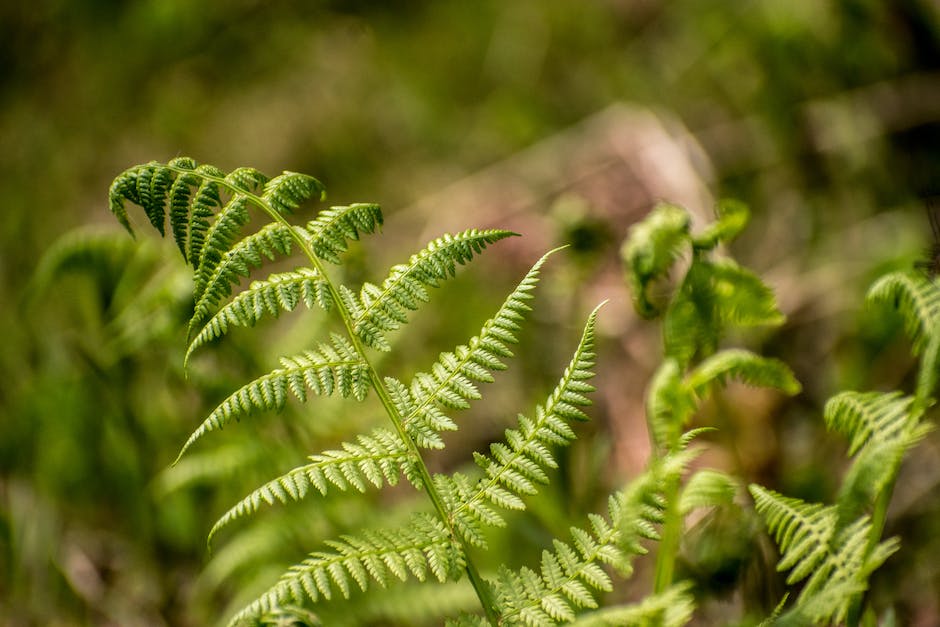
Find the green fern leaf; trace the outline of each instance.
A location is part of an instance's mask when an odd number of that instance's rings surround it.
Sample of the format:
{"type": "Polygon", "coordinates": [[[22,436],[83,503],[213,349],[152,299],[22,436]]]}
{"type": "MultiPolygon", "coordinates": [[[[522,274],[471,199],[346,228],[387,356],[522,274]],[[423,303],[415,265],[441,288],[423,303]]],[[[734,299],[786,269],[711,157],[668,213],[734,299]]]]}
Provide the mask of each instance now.
{"type": "Polygon", "coordinates": [[[727,349],[706,358],[687,376],[686,385],[701,398],[705,397],[711,385],[716,383],[722,384],[732,377],[739,379],[746,384],[757,387],[768,387],[778,389],[790,395],[800,392],[801,387],[788,366],[779,360],[763,357],[744,349],[727,349]]]}
{"type": "Polygon", "coordinates": [[[518,429],[508,429],[505,433],[505,443],[492,444],[489,455],[475,455],[475,462],[484,470],[484,476],[470,494],[460,494],[456,509],[451,510],[451,517],[460,527],[473,528],[477,522],[487,522],[480,517],[480,512],[490,512],[485,503],[508,509],[523,509],[524,505],[518,496],[536,494],[536,485],[548,481],[542,467],[553,468],[557,466],[548,447],[553,444],[566,445],[576,437],[566,421],[587,419],[580,408],[591,403],[585,395],[594,389],[586,382],[593,377],[594,353],[594,330],[599,306],[589,316],[580,341],[561,379],[545,403],[536,407],[535,418],[531,420],[520,414],[518,429]]]}
{"type": "Polygon", "coordinates": [[[215,524],[209,533],[208,542],[210,546],[214,536],[224,527],[236,520],[255,513],[264,505],[285,504],[303,499],[313,487],[325,496],[330,484],[344,491],[351,487],[361,492],[365,492],[369,483],[379,489],[383,484],[396,485],[401,474],[405,475],[415,486],[420,485],[420,480],[414,470],[407,448],[396,434],[386,429],[375,429],[370,436],[359,435],[356,443],[344,443],[341,450],[330,450],[309,457],[311,463],[295,468],[258,488],[226,512],[215,524]]]}
{"type": "Polygon", "coordinates": [[[333,552],[316,552],[284,574],[277,584],[232,618],[230,625],[242,624],[285,604],[332,598],[335,590],[348,599],[353,584],[365,591],[371,581],[385,588],[395,578],[404,581],[410,575],[423,582],[431,575],[440,582],[452,579],[463,566],[463,555],[454,543],[443,524],[431,515],[419,514],[413,517],[409,525],[393,531],[364,531],[358,537],[344,536],[340,541],[328,542],[333,552]]]}
{"type": "Polygon", "coordinates": [[[818,624],[828,622],[843,624],[853,597],[843,595],[835,596],[827,592],[832,589],[843,591],[848,587],[860,591],[867,589],[868,576],[899,548],[899,542],[894,538],[884,541],[870,550],[868,546],[871,530],[871,524],[867,517],[862,517],[840,533],[833,544],[834,548],[823,562],[816,567],[797,600],[796,608],[810,609],[811,618],[818,624]],[[811,603],[816,607],[808,608],[811,603]]]}
{"type": "MultiPolygon", "coordinates": [[[[540,574],[527,568],[514,572],[504,567],[500,568],[497,581],[492,582],[500,615],[504,624],[553,625],[560,621],[568,622],[575,618],[578,609],[598,607],[592,591],[608,591],[613,588],[610,577],[599,564],[608,564],[622,571],[627,563],[627,556],[618,546],[619,528],[596,515],[591,517],[591,531],[571,527],[573,542],[569,544],[556,539],[553,543],[554,552],[543,551],[540,574]]],[[[612,498],[610,516],[613,521],[619,513],[618,499],[612,498]]]]}
{"type": "Polygon", "coordinates": [[[398,382],[389,383],[404,427],[419,447],[440,448],[444,444],[436,432],[456,429],[456,424],[443,413],[445,408],[461,408],[480,397],[474,382],[492,382],[491,371],[504,370],[507,366],[500,360],[513,356],[507,345],[517,342],[516,333],[530,308],[527,302],[533,298],[531,293],[538,284],[540,269],[554,250],[539,259],[505,300],[494,316],[485,322],[480,332],[466,343],[441,354],[429,373],[417,373],[408,388],[398,382]]]}
{"type": "Polygon", "coordinates": [[[663,322],[663,342],[665,356],[676,360],[682,370],[686,369],[696,355],[708,356],[717,349],[721,331],[721,327],[712,290],[710,266],[707,262],[695,259],[665,311],[663,322]]]}
{"type": "Polygon", "coordinates": [[[280,214],[290,214],[305,201],[313,198],[317,198],[322,201],[325,197],[325,187],[314,177],[304,174],[286,171],[280,175],[268,181],[264,186],[262,198],[268,205],[280,214]]]}
{"type": "Polygon", "coordinates": [[[277,318],[282,311],[292,311],[299,303],[303,303],[309,309],[317,305],[326,311],[330,310],[333,304],[328,282],[318,271],[308,268],[300,268],[294,271],[269,275],[267,279],[253,282],[222,308],[208,321],[190,343],[184,360],[185,364],[195,350],[208,342],[225,334],[231,326],[253,327],[265,313],[277,318]]]}
{"type": "Polygon", "coordinates": [[[660,312],[660,307],[649,298],[649,287],[658,279],[665,276],[689,240],[689,215],[685,210],[677,206],[668,204],[660,204],[642,221],[631,227],[628,237],[621,251],[621,255],[627,267],[635,308],[640,315],[646,318],[652,318],[660,312]]]}
{"type": "Polygon", "coordinates": [[[754,273],[727,258],[710,261],[708,266],[712,276],[712,290],[719,320],[726,326],[735,327],[762,326],[778,326],[786,320],[778,308],[773,291],[754,273]]]}
{"type": "Polygon", "coordinates": [[[779,546],[782,557],[778,565],[778,571],[792,570],[787,579],[787,584],[793,584],[809,576],[828,557],[829,545],[836,530],[836,513],[834,507],[807,503],[799,499],[786,497],[752,483],[749,489],[755,501],[755,506],[779,546]]]}
{"type": "Polygon", "coordinates": [[[363,284],[358,298],[349,294],[343,301],[355,299],[355,303],[347,302],[355,312],[354,330],[368,345],[380,350],[390,350],[384,333],[398,328],[407,321],[407,311],[417,309],[420,303],[428,301],[427,287],[438,287],[440,283],[455,276],[457,265],[464,265],[488,246],[504,238],[517,235],[509,231],[472,229],[456,235],[445,235],[433,241],[423,250],[411,257],[407,263],[394,266],[380,287],[370,283],[363,284]]]}
{"type": "Polygon", "coordinates": [[[308,389],[319,395],[330,395],[337,391],[343,396],[353,396],[360,401],[364,398],[369,385],[368,368],[347,340],[334,334],[332,338],[332,345],[321,344],[318,348],[290,358],[281,358],[282,366],[245,385],[221,403],[191,435],[178,455],[177,460],[200,438],[207,433],[221,428],[228,423],[254,411],[283,409],[289,391],[302,402],[306,401],[308,389]]]}
{"type": "Polygon", "coordinates": [[[383,224],[383,216],[379,205],[368,203],[356,203],[348,206],[332,207],[321,212],[316,219],[308,223],[304,228],[312,251],[319,258],[337,264],[341,262],[339,254],[347,250],[349,240],[358,240],[361,234],[372,234],[383,224]]]}
{"type": "Polygon", "coordinates": [[[205,280],[205,284],[196,300],[193,315],[189,325],[189,333],[191,337],[196,329],[213,313],[219,302],[231,295],[233,285],[238,283],[241,278],[249,276],[253,268],[261,267],[265,259],[273,260],[279,255],[289,255],[294,243],[291,228],[280,223],[272,223],[245,237],[224,253],[210,275],[205,280]]]}
{"type": "Polygon", "coordinates": [[[940,317],[940,287],[926,277],[911,273],[892,273],[882,277],[871,286],[866,297],[868,302],[884,303],[897,308],[903,317],[906,331],[912,342],[915,354],[919,354],[925,348],[931,331],[940,317]]]}

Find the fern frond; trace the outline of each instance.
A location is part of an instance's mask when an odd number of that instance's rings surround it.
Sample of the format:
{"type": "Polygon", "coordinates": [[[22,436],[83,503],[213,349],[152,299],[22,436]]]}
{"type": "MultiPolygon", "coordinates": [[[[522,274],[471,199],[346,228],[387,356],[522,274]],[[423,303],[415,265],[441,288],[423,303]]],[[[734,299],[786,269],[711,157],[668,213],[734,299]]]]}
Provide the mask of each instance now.
{"type": "Polygon", "coordinates": [[[468,542],[480,537],[479,524],[500,524],[501,519],[488,505],[510,509],[524,509],[521,495],[531,495],[537,492],[536,484],[545,484],[547,479],[544,469],[558,467],[549,448],[554,444],[568,445],[576,436],[566,421],[587,419],[580,408],[589,405],[590,401],[585,395],[594,389],[587,381],[593,377],[594,355],[594,330],[600,305],[589,315],[579,343],[561,379],[545,403],[536,407],[534,420],[519,414],[519,428],[506,430],[504,442],[491,444],[489,455],[475,454],[475,462],[484,470],[484,475],[470,493],[455,489],[460,495],[450,513],[451,519],[462,533],[466,533],[468,542]]]}
{"type": "Polygon", "coordinates": [[[906,331],[912,342],[915,354],[919,354],[924,349],[930,333],[940,318],[940,287],[926,277],[913,273],[903,273],[897,272],[883,276],[871,286],[866,296],[867,302],[884,303],[896,308],[902,315],[906,331]]]}
{"type": "Polygon", "coordinates": [[[681,582],[661,593],[648,596],[636,604],[607,607],[580,615],[571,623],[571,627],[649,627],[654,625],[658,627],[679,627],[689,622],[695,609],[695,602],[690,583],[681,582]]]}
{"type": "Polygon", "coordinates": [[[410,575],[423,582],[431,575],[441,583],[453,578],[463,566],[463,555],[441,522],[429,514],[416,514],[407,526],[391,531],[365,530],[357,537],[343,536],[341,540],[328,542],[332,552],[315,552],[302,562],[290,568],[273,587],[233,617],[229,624],[238,625],[285,604],[302,604],[308,600],[315,602],[322,598],[329,600],[336,592],[348,599],[354,586],[364,591],[372,581],[385,588],[393,579],[406,580],[410,575]]]}
{"type": "Polygon", "coordinates": [[[764,357],[743,349],[725,349],[705,359],[687,376],[686,383],[700,398],[705,397],[711,385],[724,383],[731,378],[735,378],[750,386],[775,388],[791,395],[798,393],[801,387],[788,366],[779,360],[764,357]]]}
{"type": "Polygon", "coordinates": [[[425,249],[411,256],[407,263],[393,266],[387,278],[378,286],[367,282],[362,287],[358,298],[350,294],[344,299],[354,316],[354,331],[370,346],[379,350],[391,350],[384,333],[398,328],[407,321],[407,312],[418,308],[419,304],[429,300],[426,288],[439,286],[441,282],[456,276],[456,266],[465,264],[491,244],[517,234],[503,230],[481,230],[471,229],[455,235],[445,235],[431,242],[425,249]]]}
{"type": "Polygon", "coordinates": [[[416,373],[409,388],[399,383],[391,383],[395,390],[394,397],[405,428],[414,441],[421,447],[439,448],[444,442],[436,435],[438,431],[455,429],[456,425],[443,414],[444,410],[464,407],[480,396],[474,382],[492,382],[491,371],[504,370],[507,366],[500,360],[513,356],[507,345],[517,343],[516,333],[530,308],[527,302],[533,298],[531,293],[537,285],[541,268],[554,250],[541,257],[504,301],[494,316],[486,321],[478,334],[452,351],[442,353],[428,373],[416,373]]]}
{"type": "MultiPolygon", "coordinates": [[[[504,624],[548,625],[575,620],[577,609],[598,607],[592,591],[608,591],[613,588],[610,577],[600,565],[605,564],[618,568],[627,562],[627,556],[617,544],[618,528],[600,516],[590,515],[590,530],[571,527],[572,544],[554,540],[554,551],[543,551],[540,573],[525,567],[515,572],[504,567],[500,568],[497,581],[492,582],[500,615],[504,624]]],[[[618,517],[619,500],[613,497],[610,501],[612,521],[618,517]]]]}
{"type": "Polygon", "coordinates": [[[190,343],[184,360],[185,364],[193,352],[204,344],[225,334],[231,326],[253,327],[265,313],[277,318],[282,311],[291,311],[301,302],[309,309],[316,305],[328,312],[333,304],[328,282],[317,270],[302,267],[294,271],[269,275],[265,280],[255,281],[219,310],[203,327],[190,343]]]}
{"type": "Polygon", "coordinates": [[[379,489],[385,483],[396,486],[400,475],[405,475],[414,485],[419,485],[420,481],[413,468],[407,447],[395,433],[386,429],[375,429],[370,436],[359,435],[356,443],[344,443],[341,450],[329,450],[309,457],[311,463],[295,468],[258,488],[227,511],[212,527],[207,542],[211,545],[214,536],[223,528],[235,520],[251,515],[265,505],[284,504],[302,500],[313,487],[325,496],[330,484],[344,491],[350,488],[365,492],[370,484],[379,489]]]}
{"type": "Polygon", "coordinates": [[[687,368],[697,354],[707,356],[717,350],[722,330],[712,287],[712,280],[709,263],[696,258],[693,262],[666,309],[662,324],[664,356],[677,360],[681,369],[687,368]]]}
{"type": "Polygon", "coordinates": [[[330,395],[337,391],[344,397],[353,396],[359,401],[365,397],[369,384],[368,368],[351,344],[340,336],[333,334],[332,345],[321,344],[318,348],[293,357],[281,359],[282,367],[274,370],[245,385],[222,402],[191,435],[178,455],[177,460],[202,436],[254,411],[282,409],[290,392],[302,402],[306,402],[308,389],[318,395],[330,395]]]}
{"type": "Polygon", "coordinates": [[[630,227],[628,238],[621,250],[621,256],[626,264],[635,308],[640,315],[650,319],[659,313],[659,307],[649,299],[648,287],[657,279],[667,274],[672,265],[682,252],[683,247],[689,239],[689,215],[685,210],[677,206],[668,204],[659,204],[644,220],[630,227]]]}
{"type": "Polygon", "coordinates": [[[752,483],[749,489],[755,501],[756,510],[764,520],[769,531],[774,536],[782,556],[777,569],[781,571],[792,569],[787,579],[787,584],[793,584],[809,576],[828,557],[830,544],[836,528],[836,517],[835,507],[807,503],[799,499],[787,497],[752,483]]]}

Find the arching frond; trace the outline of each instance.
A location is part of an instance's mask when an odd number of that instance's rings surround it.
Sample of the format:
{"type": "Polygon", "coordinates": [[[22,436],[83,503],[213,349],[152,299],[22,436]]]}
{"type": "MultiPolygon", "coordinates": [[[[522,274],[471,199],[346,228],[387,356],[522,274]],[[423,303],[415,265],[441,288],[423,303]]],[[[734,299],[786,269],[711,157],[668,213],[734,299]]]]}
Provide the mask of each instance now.
{"type": "Polygon", "coordinates": [[[660,627],[679,627],[689,622],[695,609],[695,602],[690,583],[681,582],[661,593],[648,596],[638,603],[633,604],[607,607],[580,615],[571,623],[571,627],[648,627],[654,625],[660,627]]]}
{"type": "Polygon", "coordinates": [[[700,398],[706,396],[711,385],[724,383],[734,377],[751,386],[775,388],[792,395],[798,393],[801,387],[788,366],[779,360],[764,357],[743,349],[726,349],[706,358],[687,375],[686,383],[700,398]]]}
{"type": "Polygon", "coordinates": [[[793,584],[807,577],[828,557],[830,544],[835,531],[837,517],[834,506],[807,503],[799,499],[787,497],[752,483],[749,489],[755,501],[755,507],[778,544],[782,556],[778,566],[778,571],[791,570],[787,580],[787,584],[793,584]]]}
{"type": "Polygon", "coordinates": [[[512,509],[525,509],[520,496],[537,493],[536,484],[547,483],[546,468],[553,468],[557,466],[550,449],[552,445],[568,445],[576,436],[567,421],[587,419],[580,408],[591,403],[585,395],[594,389],[587,381],[593,377],[594,355],[594,329],[599,307],[591,313],[584,328],[581,339],[561,379],[545,403],[536,407],[534,420],[519,414],[519,428],[506,430],[504,442],[491,444],[489,455],[475,454],[475,462],[484,470],[484,476],[469,493],[460,484],[447,491],[451,494],[460,496],[451,503],[450,515],[457,529],[473,542],[480,537],[479,526],[483,524],[501,524],[501,519],[489,506],[512,509]]]}
{"type": "Polygon", "coordinates": [[[333,334],[331,345],[321,344],[318,348],[293,357],[281,359],[282,367],[274,370],[245,385],[222,402],[191,435],[179,453],[178,460],[194,442],[207,433],[221,428],[226,424],[255,411],[282,409],[290,392],[303,403],[307,400],[307,389],[319,395],[330,395],[337,391],[344,397],[352,396],[361,401],[365,397],[369,384],[367,366],[349,342],[340,336],[333,334]]]}
{"type": "Polygon", "coordinates": [[[383,333],[399,328],[407,319],[407,311],[417,309],[419,304],[429,299],[426,288],[439,286],[441,282],[454,277],[457,265],[464,265],[489,245],[516,234],[506,230],[481,230],[471,229],[455,235],[445,235],[431,242],[425,249],[411,256],[407,263],[393,266],[388,276],[379,287],[368,282],[363,285],[358,297],[353,298],[351,294],[345,299],[354,317],[354,330],[368,345],[380,350],[391,349],[383,333]]]}
{"type": "Polygon", "coordinates": [[[940,289],[934,281],[915,273],[903,273],[897,272],[883,276],[870,287],[866,297],[869,302],[884,303],[896,308],[902,315],[906,331],[912,342],[915,354],[919,354],[924,349],[929,335],[940,319],[940,289]]]}
{"type": "Polygon", "coordinates": [[[430,576],[442,582],[454,577],[463,566],[463,555],[454,543],[443,524],[431,515],[419,514],[414,516],[407,526],[394,530],[364,530],[356,537],[344,536],[341,540],[328,542],[332,551],[315,552],[284,574],[277,584],[232,618],[229,625],[239,625],[284,604],[299,603],[332,598],[335,593],[348,598],[353,586],[365,591],[372,581],[385,588],[395,579],[404,581],[411,575],[422,582],[430,576]]]}
{"type": "Polygon", "coordinates": [[[195,350],[206,343],[225,334],[231,326],[253,327],[265,313],[277,318],[282,311],[292,311],[299,303],[303,303],[309,309],[317,305],[328,312],[333,304],[328,282],[318,271],[310,268],[299,268],[294,271],[269,275],[265,280],[254,281],[214,315],[191,341],[185,359],[186,363],[195,350]]]}
{"type": "MultiPolygon", "coordinates": [[[[555,539],[553,545],[554,551],[543,551],[540,573],[524,567],[517,572],[501,567],[496,581],[492,582],[501,618],[505,624],[550,625],[574,620],[578,609],[598,607],[593,591],[609,591],[612,587],[610,576],[600,565],[605,564],[618,568],[627,561],[627,557],[617,543],[619,529],[601,516],[591,514],[589,530],[571,527],[572,544],[555,539]]],[[[618,519],[619,499],[612,498],[609,503],[611,520],[618,519]]]]}
{"type": "Polygon", "coordinates": [[[341,450],[329,450],[309,457],[311,463],[295,468],[258,488],[226,512],[213,526],[208,537],[209,545],[220,530],[231,522],[257,512],[263,505],[284,504],[302,500],[313,487],[325,496],[330,485],[343,490],[351,488],[364,493],[369,485],[379,488],[384,484],[396,485],[400,475],[404,475],[417,486],[420,481],[416,474],[406,446],[394,432],[382,428],[374,430],[370,436],[359,435],[354,443],[343,443],[341,450]]]}
{"type": "Polygon", "coordinates": [[[678,206],[667,204],[660,204],[642,221],[632,226],[627,239],[621,251],[621,255],[627,267],[635,308],[642,317],[651,318],[659,313],[659,307],[649,297],[648,288],[656,280],[666,275],[688,241],[690,219],[688,213],[678,206]]]}

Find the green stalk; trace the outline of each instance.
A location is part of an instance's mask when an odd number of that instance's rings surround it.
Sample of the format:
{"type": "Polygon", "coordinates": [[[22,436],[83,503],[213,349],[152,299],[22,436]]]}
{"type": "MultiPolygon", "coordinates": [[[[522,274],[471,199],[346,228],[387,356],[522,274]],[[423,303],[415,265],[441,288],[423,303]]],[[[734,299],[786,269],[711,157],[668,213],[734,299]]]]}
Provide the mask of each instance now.
{"type": "Polygon", "coordinates": [[[667,505],[656,562],[656,566],[654,578],[654,594],[664,593],[672,584],[675,571],[675,566],[682,533],[682,517],[678,507],[679,477],[670,480],[664,491],[664,495],[667,505]]]}
{"type": "MultiPolygon", "coordinates": [[[[349,339],[368,370],[370,382],[399,436],[405,444],[418,470],[423,485],[439,518],[447,527],[453,540],[460,546],[465,558],[467,575],[483,607],[488,622],[495,627],[500,620],[491,591],[471,559],[468,546],[450,523],[447,509],[440,494],[435,488],[429,471],[417,446],[404,429],[403,418],[396,407],[384,382],[373,366],[359,337],[355,332],[350,314],[331,279],[307,242],[281,214],[270,207],[261,197],[233,186],[221,178],[201,173],[196,174],[201,177],[228,189],[231,193],[243,195],[275,221],[288,228],[292,237],[312,265],[325,279],[332,299],[341,318],[349,339]]],[[[192,170],[168,166],[172,170],[180,173],[193,174],[192,170]]]]}

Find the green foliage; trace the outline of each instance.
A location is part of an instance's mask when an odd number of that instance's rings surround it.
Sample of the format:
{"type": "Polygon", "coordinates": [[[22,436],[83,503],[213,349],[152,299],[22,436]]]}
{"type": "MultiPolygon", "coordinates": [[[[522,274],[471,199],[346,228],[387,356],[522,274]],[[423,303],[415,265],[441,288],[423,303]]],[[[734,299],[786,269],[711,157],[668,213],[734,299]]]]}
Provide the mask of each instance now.
{"type": "MultiPolygon", "coordinates": [[[[914,398],[895,393],[842,392],[827,402],[824,413],[826,425],[849,438],[849,455],[853,458],[835,504],[827,506],[787,497],[753,484],[749,487],[757,510],[781,550],[780,571],[789,571],[787,584],[805,582],[795,601],[768,619],[775,624],[838,624],[857,621],[869,577],[899,546],[898,539],[880,540],[888,501],[904,454],[930,430],[920,421],[937,381],[937,318],[940,292],[935,283],[914,275],[895,273],[879,279],[869,292],[869,301],[893,305],[900,311],[916,354],[921,354],[923,363],[914,398]]],[[[771,291],[756,276],[728,259],[709,257],[715,248],[741,232],[748,212],[736,204],[723,203],[718,209],[718,220],[699,235],[692,234],[673,206],[662,206],[633,229],[623,250],[631,281],[640,291],[636,303],[640,314],[662,313],[666,359],[654,377],[648,395],[647,412],[651,434],[660,454],[677,450],[681,433],[693,415],[697,401],[705,398],[713,386],[734,377],[749,385],[773,387],[792,395],[801,388],[785,364],[739,349],[718,350],[728,328],[782,323],[771,291]],[[690,263],[670,300],[653,310],[645,295],[651,280],[667,275],[685,246],[690,247],[690,263]]],[[[696,504],[712,505],[732,501],[736,488],[735,481],[723,474],[701,471],[691,478],[679,497],[679,476],[667,486],[662,547],[657,564],[657,591],[665,591],[672,579],[672,554],[684,515],[696,504]]]]}
{"type": "MultiPolygon", "coordinates": [[[[326,543],[328,550],[315,551],[234,617],[231,623],[280,621],[306,613],[307,621],[319,621],[319,615],[290,609],[368,590],[372,583],[384,588],[394,580],[430,578],[442,583],[468,578],[489,622],[543,624],[574,620],[582,609],[599,607],[592,594],[611,590],[611,579],[600,565],[609,564],[629,573],[629,557],[645,550],[633,540],[621,544],[620,537],[655,537],[656,511],[643,506],[626,515],[622,506],[639,503],[620,495],[610,498],[610,521],[591,514],[588,529],[571,528],[572,543],[554,540],[554,552],[544,552],[540,572],[501,568],[495,581],[482,579],[468,549],[486,547],[484,528],[506,524],[498,509],[521,510],[558,465],[552,449],[569,444],[577,436],[570,423],[585,420],[594,367],[597,308],[588,316],[581,338],[563,375],[550,395],[484,454],[475,453],[476,473],[430,474],[421,450],[444,448],[442,433],[459,427],[449,414],[482,397],[476,385],[493,380],[493,372],[504,368],[547,256],[540,258],[475,337],[438,357],[428,372],[417,372],[408,385],[391,376],[380,377],[365,349],[392,350],[387,334],[408,322],[407,313],[430,299],[428,288],[437,287],[488,246],[514,234],[503,230],[470,230],[434,240],[404,264],[393,266],[380,286],[365,281],[357,290],[330,276],[321,262],[340,264],[349,240],[374,231],[383,219],[374,204],[327,209],[305,227],[292,226],[285,218],[306,200],[322,195],[322,187],[311,177],[290,172],[269,180],[253,169],[241,168],[228,174],[181,157],[166,165],[152,163],[128,169],[116,179],[111,188],[111,210],[130,229],[125,200],[142,205],[151,224],[162,234],[167,224],[186,261],[194,268],[195,312],[189,324],[191,341],[186,355],[234,326],[253,326],[264,316],[315,304],[338,319],[344,330],[316,348],[281,360],[281,366],[247,383],[223,400],[191,435],[180,453],[179,462],[197,439],[251,413],[283,409],[290,395],[303,403],[312,395],[363,398],[373,391],[392,425],[309,457],[309,462],[265,483],[228,510],[210,530],[210,539],[231,523],[274,503],[288,504],[309,498],[313,490],[325,496],[330,487],[360,491],[397,484],[403,474],[416,489],[426,493],[434,512],[414,514],[402,527],[360,530],[326,543]],[[232,286],[271,259],[300,249],[309,265],[256,280],[232,296],[232,286]],[[241,236],[251,207],[270,221],[253,233],[241,236]]],[[[661,601],[617,610],[642,621],[664,616],[661,601]]],[[[662,481],[650,480],[642,494],[645,501],[658,499],[662,481]]],[[[681,588],[664,598],[687,600],[681,588]]]]}
{"type": "MultiPolygon", "coordinates": [[[[445,448],[444,433],[460,426],[451,414],[482,398],[478,385],[492,381],[494,372],[505,369],[548,254],[539,259],[474,338],[438,356],[428,372],[417,372],[407,384],[393,376],[380,376],[369,348],[396,354],[388,335],[408,323],[408,313],[431,299],[428,288],[439,286],[492,244],[515,234],[504,230],[469,230],[435,239],[405,263],[393,266],[382,284],[364,282],[357,290],[326,272],[323,261],[341,266],[350,241],[377,230],[383,219],[375,204],[327,209],[305,227],[292,226],[285,217],[323,190],[313,178],[289,172],[270,180],[247,167],[228,174],[183,158],[166,165],[152,163],[127,170],[111,186],[111,210],[129,230],[126,199],[141,205],[152,225],[163,234],[167,224],[185,260],[193,267],[196,310],[190,321],[190,353],[234,326],[253,326],[264,316],[316,305],[343,327],[324,344],[280,361],[281,366],[240,387],[213,410],[182,447],[181,458],[197,439],[251,413],[283,409],[290,395],[305,404],[311,395],[350,397],[362,402],[371,391],[391,424],[309,457],[309,462],[271,479],[232,506],[211,528],[210,543],[219,531],[271,504],[289,505],[336,489],[361,493],[398,484],[403,475],[434,510],[413,513],[403,525],[361,529],[325,543],[234,616],[230,624],[278,622],[300,617],[311,625],[322,620],[306,606],[358,595],[400,581],[470,582],[484,616],[462,613],[448,624],[682,625],[695,609],[691,583],[673,581],[687,517],[698,508],[735,508],[740,483],[723,471],[689,468],[701,449],[688,446],[705,429],[687,430],[699,405],[732,380],[795,395],[801,387],[785,363],[741,348],[721,348],[733,329],[783,323],[772,291],[755,275],[717,252],[746,226],[749,211],[737,203],[720,203],[716,221],[695,235],[682,208],[664,204],[634,228],[622,250],[640,315],[663,317],[664,360],[650,384],[646,414],[655,452],[646,470],[608,500],[607,517],[590,513],[587,526],[569,528],[570,540],[552,539],[537,568],[499,565],[494,578],[480,575],[474,552],[488,549],[488,529],[507,526],[506,511],[522,511],[559,465],[555,451],[576,439],[573,424],[585,420],[595,363],[598,307],[590,313],[568,364],[553,391],[485,453],[474,452],[475,469],[431,474],[423,451],[445,448]],[[646,553],[650,542],[659,542],[653,593],[639,603],[602,605],[601,596],[614,590],[612,571],[629,578],[635,557],[646,553]],[[299,249],[310,265],[258,279],[233,296],[232,286],[269,260],[299,249]],[[685,255],[689,261],[671,296],[651,297],[685,255]],[[240,239],[251,206],[271,222],[240,239]]],[[[886,507],[902,457],[928,430],[920,421],[935,386],[940,350],[934,319],[940,298],[934,283],[892,274],[873,286],[869,299],[896,305],[924,363],[915,395],[843,392],[826,404],[825,424],[848,437],[851,464],[835,505],[812,504],[751,484],[756,510],[779,545],[788,585],[803,584],[794,603],[783,601],[768,620],[775,624],[856,622],[871,574],[899,548],[897,539],[881,540],[886,507]]]]}

